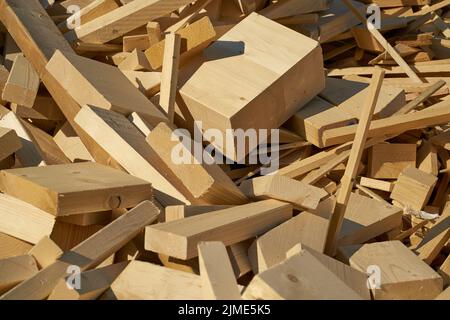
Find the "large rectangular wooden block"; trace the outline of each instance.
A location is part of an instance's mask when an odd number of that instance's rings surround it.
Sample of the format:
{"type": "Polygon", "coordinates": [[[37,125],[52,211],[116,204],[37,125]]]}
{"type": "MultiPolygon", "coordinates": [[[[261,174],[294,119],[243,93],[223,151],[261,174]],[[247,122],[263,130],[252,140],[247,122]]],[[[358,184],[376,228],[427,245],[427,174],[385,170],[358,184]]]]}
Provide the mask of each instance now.
{"type": "MultiPolygon", "coordinates": [[[[190,113],[195,120],[202,121],[202,129],[218,129],[224,133],[228,129],[270,129],[277,128],[323,89],[325,82],[323,70],[322,51],[317,42],[255,13],[254,12],[228,32],[204,51],[203,56],[205,61],[180,88],[180,92],[190,113]]],[[[230,158],[236,159],[236,146],[221,146],[216,143],[216,147],[230,158]]]]}
{"type": "Polygon", "coordinates": [[[399,241],[389,241],[376,243],[366,244],[360,247],[356,246],[342,247],[339,250],[339,255],[345,262],[349,262],[349,265],[362,272],[375,272],[373,280],[379,286],[375,286],[371,289],[376,300],[429,299],[433,299],[442,291],[443,283],[442,278],[430,267],[399,241]]]}
{"type": "Polygon", "coordinates": [[[42,167],[35,167],[5,170],[0,172],[0,187],[1,191],[31,204],[49,213],[56,215],[66,215],[109,210],[119,208],[128,208],[133,207],[145,200],[151,199],[152,191],[150,183],[115,169],[94,163],[85,162],[65,165],[57,165],[42,167]]]}

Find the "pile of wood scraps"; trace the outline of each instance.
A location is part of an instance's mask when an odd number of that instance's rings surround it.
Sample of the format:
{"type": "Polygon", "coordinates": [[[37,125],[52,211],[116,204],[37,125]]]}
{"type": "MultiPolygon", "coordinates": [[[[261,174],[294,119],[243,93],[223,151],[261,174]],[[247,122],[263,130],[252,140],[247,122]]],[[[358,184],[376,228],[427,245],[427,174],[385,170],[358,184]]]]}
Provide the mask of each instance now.
{"type": "Polygon", "coordinates": [[[73,300],[154,300],[171,299],[268,300],[272,299],[313,300],[450,299],[450,0],[435,0],[0,0],[0,299],[73,300]]]}

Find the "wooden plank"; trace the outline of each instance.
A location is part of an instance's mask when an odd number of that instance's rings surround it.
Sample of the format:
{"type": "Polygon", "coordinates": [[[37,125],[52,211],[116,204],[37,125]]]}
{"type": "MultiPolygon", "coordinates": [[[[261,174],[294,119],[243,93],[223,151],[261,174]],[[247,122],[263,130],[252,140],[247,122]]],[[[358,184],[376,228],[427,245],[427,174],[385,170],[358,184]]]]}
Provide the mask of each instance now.
{"type": "Polygon", "coordinates": [[[408,167],[402,171],[397,181],[391,194],[391,199],[396,200],[404,206],[408,206],[415,210],[422,210],[424,206],[428,203],[437,181],[437,177],[422,171],[413,167],[408,167]]]}
{"type": "Polygon", "coordinates": [[[361,177],[360,184],[362,186],[369,188],[387,192],[392,192],[394,185],[393,183],[386,181],[378,180],[365,177],[361,177]]]}
{"type": "Polygon", "coordinates": [[[28,107],[32,107],[36,98],[40,82],[39,77],[34,68],[22,54],[16,56],[3,90],[2,95],[2,99],[11,102],[28,107]]]}
{"type": "Polygon", "coordinates": [[[196,142],[192,141],[187,137],[173,130],[165,123],[160,123],[151,131],[146,140],[158,157],[177,178],[179,182],[189,193],[189,199],[193,199],[193,203],[198,204],[228,204],[232,205],[243,204],[247,202],[247,198],[236,186],[217,164],[215,164],[212,158],[198,161],[195,152],[191,147],[196,142]],[[179,139],[175,139],[172,137],[178,137],[179,139]]]}
{"type": "Polygon", "coordinates": [[[128,36],[123,37],[123,51],[126,52],[131,52],[136,49],[142,51],[148,50],[147,49],[151,46],[149,38],[150,39],[148,34],[144,34],[140,35],[136,35],[128,36]]]}
{"type": "Polygon", "coordinates": [[[438,159],[437,150],[429,141],[423,140],[421,145],[417,152],[417,168],[422,171],[433,175],[438,176],[439,172],[439,163],[438,159]]]}
{"type": "MultiPolygon", "coordinates": [[[[245,131],[250,128],[255,130],[273,128],[277,128],[308,102],[324,88],[324,81],[322,67],[323,61],[320,47],[317,42],[255,13],[252,13],[202,52],[205,61],[186,82],[180,83],[180,93],[187,108],[194,119],[202,122],[203,130],[218,129],[225,135],[226,129],[241,129],[245,131]],[[287,84],[295,84],[305,89],[301,95],[287,84]],[[261,114],[260,109],[261,104],[265,104],[265,112],[261,114]],[[293,46],[294,43],[302,43],[302,46],[293,46]],[[279,48],[287,48],[280,52],[279,48]],[[265,117],[270,113],[273,117],[265,117]]],[[[230,159],[237,160],[237,146],[220,146],[217,141],[212,143],[219,151],[230,159]]],[[[248,153],[252,150],[244,150],[248,153]]]]}
{"type": "Polygon", "coordinates": [[[200,274],[202,281],[202,286],[204,299],[211,300],[241,300],[240,291],[236,281],[232,267],[225,247],[222,242],[215,242],[200,242],[198,245],[198,249],[200,270],[200,274]]]}
{"type": "Polygon", "coordinates": [[[167,222],[186,218],[214,211],[226,209],[232,207],[231,205],[192,205],[188,206],[182,205],[175,205],[171,206],[167,206],[164,213],[165,215],[165,222],[167,222]]]}
{"type": "Polygon", "coordinates": [[[34,259],[31,255],[20,255],[22,256],[13,257],[6,259],[0,260],[0,294],[4,293],[18,284],[23,281],[26,280],[34,275],[38,272],[38,268],[34,259]]]}
{"type": "Polygon", "coordinates": [[[291,16],[297,14],[308,13],[320,11],[328,9],[329,5],[329,1],[323,0],[316,1],[314,0],[303,0],[299,1],[293,0],[288,0],[286,1],[281,1],[275,2],[271,4],[266,8],[260,11],[260,13],[270,19],[274,20],[280,18],[291,16]]]}
{"type": "Polygon", "coordinates": [[[16,256],[27,254],[32,247],[32,245],[26,242],[14,237],[8,235],[0,231],[0,259],[4,259],[16,256]]]}
{"type": "Polygon", "coordinates": [[[327,233],[325,252],[330,255],[333,256],[336,249],[337,240],[341,229],[344,216],[353,186],[353,183],[356,177],[359,164],[361,160],[364,149],[371,120],[376,104],[384,76],[384,71],[378,69],[374,74],[366,100],[362,110],[361,118],[350,154],[344,176],[341,181],[341,188],[337,197],[336,207],[330,221],[329,227],[327,233]]]}
{"type": "Polygon", "coordinates": [[[266,200],[258,202],[203,214],[198,216],[191,217],[184,219],[151,226],[146,229],[146,239],[145,246],[146,250],[162,253],[167,255],[186,260],[198,256],[197,245],[200,241],[222,241],[227,246],[250,238],[261,234],[267,231],[286,220],[292,216],[292,206],[275,200],[266,200]],[[242,221],[246,221],[245,228],[236,228],[236,226],[242,225],[242,221]]]}
{"type": "Polygon", "coordinates": [[[31,300],[44,299],[48,297],[61,278],[66,276],[67,268],[72,265],[78,266],[83,271],[93,268],[119,249],[137,235],[144,227],[157,219],[159,210],[147,200],[123,215],[113,222],[69,251],[64,253],[58,260],[29,279],[23,282],[2,296],[0,299],[7,300],[14,299],[12,300],[24,299],[31,300]]]}
{"type": "Polygon", "coordinates": [[[346,285],[338,276],[331,271],[309,252],[304,249],[298,253],[291,256],[281,263],[255,276],[246,289],[243,295],[243,299],[254,300],[357,300],[361,300],[364,298],[351,288],[346,285]],[[304,288],[311,288],[305,291],[304,288]]]}
{"type": "MultiPolygon", "coordinates": [[[[392,134],[399,134],[410,130],[423,128],[440,124],[450,121],[450,115],[447,111],[449,106],[447,101],[443,101],[423,110],[413,113],[391,117],[389,118],[376,120],[372,120],[368,134],[369,137],[379,137],[392,134]]],[[[326,147],[354,140],[357,124],[340,128],[326,130],[323,134],[323,142],[322,146],[326,147]]]]}
{"type": "Polygon", "coordinates": [[[450,287],[448,287],[448,288],[436,297],[435,300],[450,300],[450,287]]]}
{"type": "Polygon", "coordinates": [[[44,236],[39,242],[35,244],[28,253],[35,259],[39,269],[45,268],[54,262],[63,254],[63,252],[56,243],[47,236],[44,236]]]}
{"type": "MultiPolygon", "coordinates": [[[[154,96],[160,91],[161,79],[161,72],[150,72],[128,71],[122,70],[122,72],[132,83],[138,89],[149,98],[154,96]]],[[[132,115],[134,114],[140,117],[135,111],[132,115]]]]}
{"type": "Polygon", "coordinates": [[[66,122],[57,132],[53,138],[55,142],[62,151],[71,162],[76,162],[80,160],[89,161],[93,161],[93,159],[89,152],[84,145],[79,137],[71,126],[69,122],[66,122]]]}
{"type": "Polygon", "coordinates": [[[70,41],[79,40],[83,42],[94,43],[105,43],[121,36],[139,27],[147,24],[148,22],[164,16],[191,2],[191,0],[171,0],[167,1],[155,0],[137,0],[118,8],[79,27],[67,33],[66,38],[70,41]]]}
{"type": "Polygon", "coordinates": [[[370,178],[383,179],[397,179],[400,174],[406,167],[410,166],[415,167],[416,165],[416,144],[400,144],[396,143],[390,144],[382,143],[376,145],[369,149],[368,164],[368,175],[370,178]]]}
{"type": "Polygon", "coordinates": [[[165,117],[143,94],[139,92],[117,68],[86,58],[71,54],[64,53],[57,50],[48,63],[46,69],[63,87],[68,93],[81,106],[87,104],[128,115],[133,112],[137,112],[152,121],[164,121],[165,117]]]}
{"type": "Polygon", "coordinates": [[[99,212],[94,212],[83,214],[79,214],[67,216],[58,217],[58,221],[75,225],[82,226],[105,225],[111,222],[112,218],[112,211],[101,211],[99,212]]]}
{"type": "Polygon", "coordinates": [[[240,188],[247,197],[254,199],[261,200],[270,198],[291,203],[298,209],[315,210],[318,206],[320,201],[328,195],[327,192],[322,189],[283,176],[273,175],[256,178],[244,181],[240,186],[240,188]]]}
{"type": "Polygon", "coordinates": [[[424,102],[432,95],[446,84],[446,82],[442,80],[440,80],[435,83],[425,90],[418,96],[413,100],[396,112],[395,115],[404,114],[406,114],[418,107],[418,106],[424,102]]]}
{"type": "Polygon", "coordinates": [[[442,277],[444,282],[444,286],[446,286],[450,284],[450,257],[446,257],[448,258],[443,262],[441,266],[439,267],[438,272],[441,276],[442,277]]]}
{"type": "Polygon", "coordinates": [[[442,147],[448,150],[450,150],[450,131],[447,131],[443,132],[430,138],[430,142],[434,144],[435,145],[442,147]]]}
{"type": "Polygon", "coordinates": [[[11,129],[3,128],[5,127],[0,127],[0,160],[3,160],[18,150],[22,147],[21,142],[15,131],[11,129]]]}
{"type": "Polygon", "coordinates": [[[54,216],[27,203],[12,197],[4,194],[0,194],[0,221],[0,232],[1,232],[27,242],[34,244],[38,243],[44,236],[49,236],[52,232],[55,222],[54,216]]]}
{"type": "Polygon", "coordinates": [[[49,294],[48,300],[94,300],[101,296],[111,285],[115,280],[127,266],[129,261],[119,263],[92,270],[81,272],[80,274],[81,288],[69,288],[67,285],[67,278],[58,280],[59,281],[50,295],[49,294]]]}
{"type": "Polygon", "coordinates": [[[418,244],[414,250],[422,260],[428,264],[431,264],[445,245],[450,238],[450,204],[448,204],[443,213],[435,223],[428,231],[425,235],[424,239],[418,244]]]}
{"type": "Polygon", "coordinates": [[[188,199],[188,191],[182,188],[178,178],[166,175],[170,172],[166,166],[161,167],[160,161],[155,153],[145,140],[145,136],[123,115],[110,111],[94,107],[85,106],[76,117],[75,121],[89,135],[131,174],[152,183],[156,196],[160,202],[171,204],[188,204],[195,199],[188,199]],[[161,169],[160,173],[157,169],[161,169]]]}
{"type": "Polygon", "coordinates": [[[170,122],[174,123],[175,105],[175,101],[178,89],[178,72],[180,61],[181,39],[182,39],[180,35],[175,33],[168,33],[165,39],[164,55],[162,67],[161,82],[160,100],[159,104],[166,113],[170,122]]]}
{"type": "Polygon", "coordinates": [[[395,299],[399,300],[434,299],[442,290],[442,279],[439,275],[399,241],[390,241],[367,244],[360,246],[341,247],[339,254],[345,262],[349,262],[350,266],[362,272],[367,272],[370,266],[377,266],[381,273],[379,278],[380,282],[380,288],[372,288],[372,292],[376,300],[390,300],[395,299]]]}
{"type": "Polygon", "coordinates": [[[203,300],[202,287],[202,281],[200,276],[185,272],[179,271],[140,261],[131,261],[127,267],[111,285],[111,289],[116,299],[121,300],[203,300]]]}
{"type": "Polygon", "coordinates": [[[1,191],[31,204],[43,210],[56,216],[60,216],[124,208],[129,208],[153,197],[150,183],[117,170],[94,163],[85,162],[65,165],[56,165],[44,167],[38,167],[4,170],[0,172],[0,187],[1,191]]]}
{"type": "MultiPolygon", "coordinates": [[[[216,37],[216,33],[212,24],[208,17],[205,17],[174,33],[179,35],[181,39],[180,52],[180,64],[181,66],[185,64],[195,55],[199,53],[209,45],[216,37]]],[[[155,70],[160,69],[163,65],[166,44],[166,40],[163,40],[155,44],[145,51],[146,56],[151,66],[155,70]]]]}

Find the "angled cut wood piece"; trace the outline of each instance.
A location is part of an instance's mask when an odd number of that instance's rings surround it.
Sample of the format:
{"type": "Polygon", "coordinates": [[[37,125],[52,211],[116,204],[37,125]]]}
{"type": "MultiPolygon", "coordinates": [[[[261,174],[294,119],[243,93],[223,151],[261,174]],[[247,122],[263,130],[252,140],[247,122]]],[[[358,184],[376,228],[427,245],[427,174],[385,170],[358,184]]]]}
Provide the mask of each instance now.
{"type": "Polygon", "coordinates": [[[306,250],[301,251],[289,257],[283,262],[255,276],[246,289],[243,295],[243,299],[256,300],[254,299],[263,300],[361,300],[364,298],[351,288],[326,266],[312,254],[306,250]]]}
{"type": "Polygon", "coordinates": [[[241,297],[239,288],[235,278],[232,266],[230,262],[226,248],[222,242],[200,242],[198,246],[200,273],[202,280],[202,286],[204,299],[221,300],[240,300],[241,297]]]}
{"type": "Polygon", "coordinates": [[[95,107],[85,106],[78,114],[75,119],[76,123],[105,150],[122,166],[131,174],[152,183],[155,194],[159,201],[165,204],[189,204],[195,199],[189,198],[189,193],[172,173],[151,148],[145,140],[145,137],[124,115],[114,112],[95,107]]]}
{"type": "Polygon", "coordinates": [[[407,167],[401,172],[392,192],[390,197],[405,206],[409,206],[414,210],[421,210],[428,203],[438,179],[431,174],[422,171],[413,167],[407,167]]]}
{"type": "Polygon", "coordinates": [[[57,258],[63,254],[62,249],[52,240],[48,236],[44,236],[29,252],[35,259],[40,269],[44,268],[55,262],[57,258]]]}
{"type": "Polygon", "coordinates": [[[69,288],[67,285],[67,278],[60,279],[58,283],[48,298],[48,300],[94,300],[104,293],[127,266],[129,261],[123,262],[87,271],[80,273],[81,288],[69,288]]]}
{"type": "Polygon", "coordinates": [[[160,224],[148,227],[146,231],[145,249],[164,254],[181,259],[185,260],[198,256],[197,244],[201,241],[221,241],[227,246],[246,240],[261,234],[269,230],[292,217],[292,205],[274,200],[263,201],[212,212],[184,219],[160,224]]]}
{"type": "Polygon", "coordinates": [[[58,146],[66,156],[71,162],[76,162],[77,160],[88,161],[93,161],[93,159],[89,152],[84,145],[81,140],[72,127],[69,122],[66,122],[57,132],[54,136],[53,139],[58,146]]]}
{"type": "Polygon", "coordinates": [[[78,104],[82,106],[87,104],[128,115],[133,112],[137,112],[151,121],[165,121],[165,116],[138,90],[129,81],[117,68],[103,63],[79,56],[56,51],[48,63],[46,69],[64,88],[78,104]]]}
{"type": "Polygon", "coordinates": [[[260,200],[272,198],[278,200],[288,202],[301,209],[311,210],[315,210],[319,204],[320,201],[328,195],[326,191],[320,188],[312,186],[284,176],[273,175],[256,178],[244,181],[240,186],[240,188],[247,197],[260,200]]]}
{"type": "Polygon", "coordinates": [[[144,53],[144,52],[139,49],[134,49],[118,66],[118,67],[122,72],[125,71],[147,71],[152,70],[151,66],[150,66],[144,53]]]}
{"type": "Polygon", "coordinates": [[[0,232],[28,242],[34,244],[38,243],[44,236],[50,236],[51,233],[55,224],[55,218],[53,215],[20,200],[4,194],[0,194],[0,232]]]}
{"type": "Polygon", "coordinates": [[[324,10],[329,8],[329,1],[325,0],[287,0],[285,1],[279,1],[271,4],[259,12],[261,14],[272,20],[295,15],[300,14],[315,12],[324,10]]]}
{"type": "Polygon", "coordinates": [[[179,184],[183,185],[185,189],[189,190],[190,195],[189,199],[194,199],[195,204],[245,204],[247,200],[243,193],[236,186],[233,182],[214,161],[211,157],[206,160],[196,158],[197,148],[202,148],[202,146],[194,145],[198,143],[191,140],[190,138],[172,130],[166,123],[160,123],[152,130],[146,139],[152,150],[157,154],[160,159],[167,167],[179,180],[179,184]],[[173,139],[177,137],[180,139],[173,139]]]}
{"type": "Polygon", "coordinates": [[[150,183],[115,169],[94,163],[87,162],[62,165],[13,169],[0,171],[0,191],[27,202],[55,216],[77,214],[122,208],[128,208],[133,207],[141,202],[152,198],[152,191],[150,183]]]}
{"type": "Polygon", "coordinates": [[[16,256],[27,254],[32,247],[33,246],[29,243],[19,239],[11,236],[3,232],[0,232],[0,259],[4,259],[16,256]]]}
{"type": "MultiPolygon", "coordinates": [[[[180,78],[180,93],[191,116],[202,123],[203,129],[219,129],[224,136],[227,129],[270,129],[277,128],[308,102],[324,88],[323,62],[321,49],[317,42],[255,13],[254,12],[203,51],[204,62],[187,81],[180,78]],[[301,93],[297,90],[300,86],[303,89],[301,93]],[[261,112],[261,105],[264,105],[264,112],[261,112]],[[293,46],[299,42],[302,46],[293,46]]],[[[221,146],[216,140],[213,145],[230,159],[239,160],[243,158],[243,154],[237,154],[238,146],[236,142],[233,146],[221,146]]]]}
{"type": "Polygon", "coordinates": [[[34,275],[38,272],[38,268],[35,259],[30,255],[20,255],[22,256],[13,257],[5,259],[0,260],[0,294],[4,293],[16,285],[25,280],[26,280],[34,275]]]}
{"type": "Polygon", "coordinates": [[[3,160],[21,148],[22,145],[20,140],[15,131],[16,130],[9,129],[2,127],[0,127],[0,161],[3,160]]]}
{"type": "Polygon", "coordinates": [[[71,41],[79,40],[83,42],[92,43],[105,43],[121,36],[139,27],[147,24],[148,22],[164,16],[191,2],[193,0],[136,0],[118,8],[83,25],[67,33],[66,38],[71,41]]]}
{"type": "Polygon", "coordinates": [[[32,107],[36,98],[39,87],[40,80],[38,75],[34,68],[22,54],[16,56],[3,90],[1,99],[14,103],[28,107],[32,107]]]}
{"type": "Polygon", "coordinates": [[[40,271],[34,276],[17,286],[0,297],[0,299],[7,300],[41,300],[48,297],[61,278],[67,276],[67,268],[72,265],[79,266],[82,271],[95,267],[140,233],[145,226],[155,221],[159,215],[159,211],[150,201],[145,201],[120,217],[69,251],[65,252],[57,261],[40,271]]]}
{"type": "Polygon", "coordinates": [[[373,272],[374,269],[379,271],[378,275],[379,287],[372,287],[372,292],[376,300],[410,300],[433,299],[443,290],[442,278],[430,267],[399,241],[390,241],[367,244],[360,246],[355,246],[341,247],[339,250],[339,255],[343,261],[348,263],[354,268],[363,272],[373,272]]]}
{"type": "Polygon", "coordinates": [[[190,273],[175,270],[149,263],[140,261],[132,261],[112,284],[111,289],[114,297],[119,300],[203,300],[202,285],[202,281],[200,276],[190,273]]]}

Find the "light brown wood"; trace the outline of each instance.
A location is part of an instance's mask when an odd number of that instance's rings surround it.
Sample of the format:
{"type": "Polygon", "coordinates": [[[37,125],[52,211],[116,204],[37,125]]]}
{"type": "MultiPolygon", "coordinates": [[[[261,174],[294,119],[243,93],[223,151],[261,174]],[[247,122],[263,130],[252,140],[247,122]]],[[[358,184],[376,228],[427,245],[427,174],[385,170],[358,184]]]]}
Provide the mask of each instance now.
{"type": "Polygon", "coordinates": [[[159,213],[158,209],[154,205],[147,201],[134,208],[98,232],[81,243],[71,250],[65,253],[55,262],[35,275],[14,288],[0,298],[6,300],[28,299],[29,300],[44,299],[48,297],[60,279],[67,275],[67,268],[71,265],[75,265],[80,267],[81,271],[87,270],[96,266],[132,239],[147,225],[156,220],[159,213]]]}
{"type": "Polygon", "coordinates": [[[227,246],[259,235],[288,219],[292,216],[292,206],[275,200],[267,200],[212,212],[179,220],[156,225],[146,228],[146,236],[145,249],[185,260],[198,256],[197,245],[200,241],[221,241],[227,246]],[[246,220],[245,226],[241,223],[246,220]]]}
{"type": "Polygon", "coordinates": [[[51,264],[56,261],[56,259],[63,254],[63,252],[54,241],[51,240],[48,236],[44,236],[40,241],[34,245],[28,253],[33,256],[40,270],[41,269],[45,268],[51,264]]]}
{"type": "Polygon", "coordinates": [[[18,198],[56,216],[93,212],[112,209],[133,207],[141,202],[152,198],[151,185],[147,182],[117,170],[102,165],[89,163],[76,163],[65,165],[56,165],[44,167],[36,167],[5,170],[0,172],[0,188],[2,192],[18,198]]]}
{"type": "Polygon", "coordinates": [[[369,177],[377,179],[397,179],[401,172],[408,166],[416,167],[416,144],[401,144],[395,143],[391,144],[381,143],[383,144],[378,144],[369,149],[368,172],[369,177]]]}
{"type": "Polygon", "coordinates": [[[38,268],[34,259],[31,255],[20,255],[22,256],[13,257],[5,259],[0,260],[0,294],[4,293],[18,284],[23,281],[33,276],[38,272],[38,268]]]}
{"type": "Polygon", "coordinates": [[[14,130],[1,127],[0,128],[0,147],[1,145],[0,154],[0,160],[3,160],[21,148],[21,143],[19,138],[14,130]]]}
{"type": "Polygon", "coordinates": [[[8,235],[0,231],[0,259],[4,259],[16,256],[27,254],[32,247],[31,244],[14,237],[8,235]]]}

